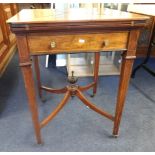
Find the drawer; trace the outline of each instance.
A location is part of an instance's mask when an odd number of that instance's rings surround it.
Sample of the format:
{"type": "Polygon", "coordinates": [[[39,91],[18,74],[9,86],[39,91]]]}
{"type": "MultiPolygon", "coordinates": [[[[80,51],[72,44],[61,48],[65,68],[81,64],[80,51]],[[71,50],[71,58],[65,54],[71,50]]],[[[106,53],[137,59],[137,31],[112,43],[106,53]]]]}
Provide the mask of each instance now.
{"type": "Polygon", "coordinates": [[[90,52],[101,51],[120,50],[125,50],[126,48],[128,37],[128,32],[124,32],[120,33],[113,33],[93,34],[86,34],[66,35],[52,35],[54,36],[47,34],[49,35],[29,35],[27,39],[28,39],[28,44],[32,55],[33,54],[46,54],[46,52],[57,53],[75,53],[80,51],[83,52],[90,52]]]}

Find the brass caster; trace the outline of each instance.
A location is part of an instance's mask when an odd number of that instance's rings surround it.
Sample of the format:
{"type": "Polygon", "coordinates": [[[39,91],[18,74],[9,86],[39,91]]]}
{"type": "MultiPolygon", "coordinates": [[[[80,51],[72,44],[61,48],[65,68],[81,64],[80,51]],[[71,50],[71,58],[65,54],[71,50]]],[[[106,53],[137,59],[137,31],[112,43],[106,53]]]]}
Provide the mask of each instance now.
{"type": "Polygon", "coordinates": [[[47,101],[46,98],[42,97],[40,97],[41,101],[44,103],[47,101]]]}
{"type": "Polygon", "coordinates": [[[93,94],[89,96],[93,98],[95,95],[96,94],[93,94]]]}
{"type": "Polygon", "coordinates": [[[114,139],[115,138],[116,138],[120,135],[112,135],[114,139]]]}
{"type": "Polygon", "coordinates": [[[41,143],[37,143],[37,145],[42,146],[44,146],[44,142],[39,142],[41,143]]]}

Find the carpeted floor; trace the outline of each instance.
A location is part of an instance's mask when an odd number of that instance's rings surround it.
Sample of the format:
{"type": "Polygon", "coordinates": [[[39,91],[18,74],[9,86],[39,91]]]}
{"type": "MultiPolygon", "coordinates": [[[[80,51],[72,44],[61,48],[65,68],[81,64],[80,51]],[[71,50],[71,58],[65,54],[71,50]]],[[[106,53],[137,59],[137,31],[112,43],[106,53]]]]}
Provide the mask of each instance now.
{"type": "MultiPolygon", "coordinates": [[[[18,58],[16,54],[12,60],[7,70],[4,75],[0,80],[0,151],[68,151],[124,151],[155,151],[155,78],[142,69],[137,72],[135,79],[131,79],[120,129],[120,136],[116,139],[111,136],[113,126],[112,122],[90,110],[84,105],[77,98],[71,99],[65,107],[46,127],[42,129],[42,136],[44,143],[43,145],[37,145],[35,139],[32,123],[29,111],[22,77],[20,69],[18,66],[18,58]]],[[[94,98],[90,98],[91,90],[85,93],[88,98],[97,105],[114,114],[115,102],[119,76],[105,76],[99,78],[99,85],[97,94],[94,98]]],[[[48,85],[59,88],[67,84],[66,80],[65,69],[61,68],[57,69],[52,68],[44,69],[45,59],[46,58],[42,57],[40,66],[42,74],[42,82],[46,85],[48,85]]],[[[46,93],[44,93],[45,102],[41,102],[39,98],[37,98],[39,110],[40,121],[52,111],[64,95],[53,95],[46,93]]],[[[86,84],[93,80],[90,76],[89,78],[80,78],[78,83],[82,84],[86,84]]],[[[155,68],[155,62],[150,64],[155,68]]]]}

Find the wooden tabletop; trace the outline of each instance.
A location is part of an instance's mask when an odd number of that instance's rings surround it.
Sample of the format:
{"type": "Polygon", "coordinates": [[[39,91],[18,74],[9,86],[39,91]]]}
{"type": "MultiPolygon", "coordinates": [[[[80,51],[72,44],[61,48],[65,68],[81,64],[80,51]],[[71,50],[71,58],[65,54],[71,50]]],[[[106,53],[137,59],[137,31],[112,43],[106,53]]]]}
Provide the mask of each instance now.
{"type": "Polygon", "coordinates": [[[104,8],[97,9],[97,8],[86,9],[86,8],[73,8],[71,9],[64,10],[50,9],[24,9],[22,10],[17,14],[8,20],[7,23],[16,24],[21,24],[30,23],[28,24],[35,23],[48,23],[71,22],[76,22],[80,21],[81,22],[86,21],[84,22],[95,21],[122,21],[145,20],[149,18],[146,16],[130,13],[104,8]]]}
{"type": "Polygon", "coordinates": [[[128,11],[136,13],[145,14],[146,15],[155,16],[155,3],[154,5],[152,4],[148,5],[150,4],[136,4],[138,5],[135,4],[133,5],[129,5],[128,7],[128,11]]]}

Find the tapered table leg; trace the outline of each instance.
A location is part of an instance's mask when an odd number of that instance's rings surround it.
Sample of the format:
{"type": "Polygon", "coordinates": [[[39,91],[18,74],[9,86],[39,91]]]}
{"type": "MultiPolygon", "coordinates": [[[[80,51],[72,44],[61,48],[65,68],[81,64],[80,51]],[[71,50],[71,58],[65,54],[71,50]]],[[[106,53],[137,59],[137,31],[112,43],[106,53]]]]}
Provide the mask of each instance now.
{"type": "Polygon", "coordinates": [[[94,68],[94,84],[95,82],[93,89],[93,96],[96,94],[97,90],[97,88],[98,77],[99,69],[100,57],[100,53],[98,52],[99,53],[95,53],[95,59],[94,63],[95,61],[94,68]]]}
{"type": "Polygon", "coordinates": [[[34,127],[36,137],[38,145],[39,143],[40,145],[42,141],[41,140],[40,126],[38,116],[38,112],[36,100],[35,91],[34,82],[32,72],[32,68],[31,64],[29,51],[27,43],[26,36],[25,36],[21,34],[17,36],[17,41],[19,56],[20,60],[20,64],[23,75],[26,91],[28,99],[29,106],[31,114],[34,127]]]}
{"type": "Polygon", "coordinates": [[[114,124],[113,135],[117,136],[118,134],[119,127],[121,118],[124,105],[127,91],[128,86],[131,72],[133,61],[134,60],[128,60],[124,58],[123,58],[121,74],[119,87],[117,101],[116,109],[115,118],[114,124]]]}
{"type": "Polygon", "coordinates": [[[38,92],[41,99],[42,96],[41,83],[40,74],[39,63],[38,56],[34,56],[34,64],[36,75],[38,88],[38,92]]]}
{"type": "Polygon", "coordinates": [[[135,54],[136,54],[137,41],[139,36],[139,32],[135,30],[133,30],[132,32],[131,30],[129,37],[128,50],[123,54],[122,59],[122,65],[120,79],[119,87],[118,91],[116,107],[115,114],[114,126],[113,130],[113,134],[114,136],[118,136],[118,133],[121,119],[123,110],[128,87],[131,74],[133,63],[135,58],[136,58],[135,54]]]}

